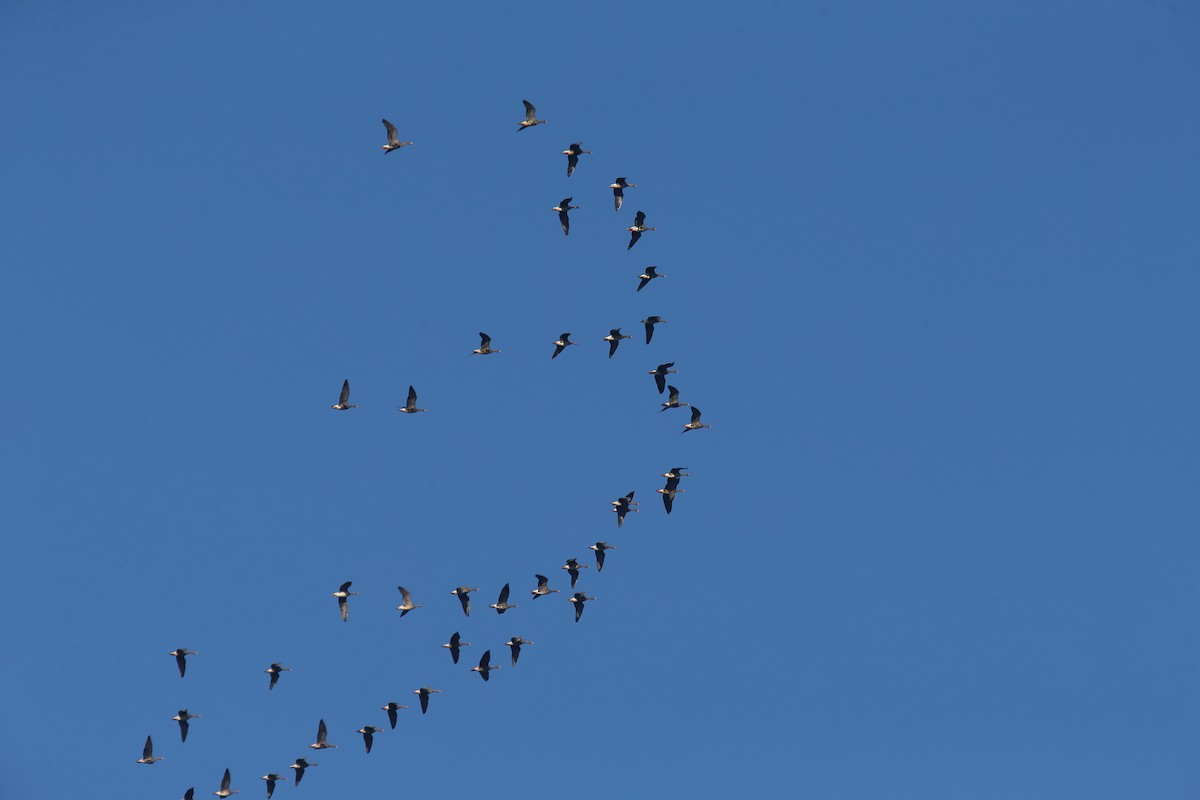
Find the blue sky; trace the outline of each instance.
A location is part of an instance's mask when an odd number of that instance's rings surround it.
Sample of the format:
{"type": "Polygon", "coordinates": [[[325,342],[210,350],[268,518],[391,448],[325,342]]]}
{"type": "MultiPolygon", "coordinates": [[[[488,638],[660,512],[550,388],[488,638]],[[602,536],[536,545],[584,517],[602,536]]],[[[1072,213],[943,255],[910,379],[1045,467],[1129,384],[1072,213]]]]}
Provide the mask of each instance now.
{"type": "Polygon", "coordinates": [[[1200,205],[1200,10],[1191,2],[631,4],[245,4],[17,3],[0,9],[0,67],[4,72],[0,364],[11,406],[0,436],[10,611],[2,617],[0,791],[4,797],[210,796],[227,766],[244,797],[305,753],[321,765],[278,796],[572,793],[572,797],[1055,798],[1193,797],[1200,782],[1195,605],[1200,205]],[[561,563],[600,538],[616,544],[602,575],[585,570],[579,586],[597,597],[576,626],[565,592],[530,602],[534,572],[567,589],[561,563]],[[648,371],[664,361],[713,429],[680,436],[686,410],[662,412],[648,371]],[[692,468],[670,518],[657,500],[658,474],[677,464],[692,468]],[[357,727],[384,724],[389,699],[412,705],[366,756],[357,727]],[[607,503],[633,489],[643,505],[619,531],[607,503]],[[344,625],[329,594],[346,579],[360,592],[344,625]],[[626,228],[639,208],[657,228],[628,252],[626,228]],[[439,646],[457,629],[472,645],[456,668],[439,646]],[[384,156],[384,115],[415,145],[384,156]],[[506,581],[520,607],[499,618],[486,608],[506,581]],[[577,140],[592,151],[568,180],[561,150],[577,140]],[[468,670],[488,646],[500,668],[486,685],[468,670]],[[170,717],[183,706],[201,715],[184,746],[170,717]],[[619,174],[638,184],[617,214],[607,185],[619,174]],[[468,620],[448,592],[462,583],[480,587],[468,620]],[[569,195],[579,207],[564,238],[551,207],[569,195]],[[148,733],[166,760],[150,768],[133,764],[148,733]],[[512,669],[503,642],[515,633],[535,642],[512,669]],[[633,336],[610,361],[602,337],[617,324],[633,336]],[[516,134],[528,97],[548,124],[516,134]],[[338,751],[308,751],[321,717],[338,751]],[[645,346],[638,321],[653,313],[669,320],[645,346]],[[181,682],[168,650],[199,649],[181,682]],[[360,409],[330,411],[345,377],[360,409]],[[275,660],[293,668],[269,694],[264,669],[275,660]],[[652,263],[668,276],[635,293],[638,272],[652,263]],[[412,383],[427,414],[396,414],[412,383]],[[399,620],[400,583],[425,607],[399,620]],[[411,689],[441,687],[423,718],[411,689]],[[483,329],[503,354],[471,357],[483,329]],[[550,361],[560,331],[582,343],[550,361]]]}

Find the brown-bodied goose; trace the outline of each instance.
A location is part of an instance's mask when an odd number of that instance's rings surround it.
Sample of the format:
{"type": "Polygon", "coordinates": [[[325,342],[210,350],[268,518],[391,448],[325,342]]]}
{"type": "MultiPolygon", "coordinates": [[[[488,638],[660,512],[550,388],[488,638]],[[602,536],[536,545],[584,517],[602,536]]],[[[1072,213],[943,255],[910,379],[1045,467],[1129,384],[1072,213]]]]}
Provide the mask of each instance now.
{"type": "Polygon", "coordinates": [[[462,647],[468,646],[472,643],[461,641],[460,633],[456,631],[450,638],[448,642],[441,645],[441,647],[449,649],[453,663],[457,664],[459,660],[461,646],[462,647]]]}
{"type": "Polygon", "coordinates": [[[633,500],[635,492],[631,492],[627,495],[611,502],[614,507],[612,511],[617,514],[618,522],[618,527],[622,527],[625,516],[631,511],[636,512],[639,510],[633,507],[639,504],[633,500]]]}
{"type": "Polygon", "coordinates": [[[427,411],[425,409],[416,407],[417,395],[413,386],[411,384],[408,391],[406,403],[404,406],[397,407],[400,412],[408,414],[427,411]]]}
{"type": "Polygon", "coordinates": [[[413,603],[411,593],[405,587],[397,586],[398,591],[402,594],[402,603],[395,608],[401,612],[400,617],[404,616],[410,611],[424,606],[413,603]]]}
{"type": "Polygon", "coordinates": [[[382,732],[382,729],[367,725],[362,728],[358,729],[357,732],[362,734],[364,738],[366,752],[370,754],[373,744],[373,738],[375,733],[382,732]]]}
{"type": "Polygon", "coordinates": [[[518,661],[522,646],[532,644],[535,642],[522,639],[520,636],[513,636],[509,641],[505,643],[511,649],[511,662],[512,666],[516,666],[518,661]]]}
{"type": "Polygon", "coordinates": [[[636,291],[641,291],[648,283],[657,278],[666,277],[665,273],[657,273],[657,266],[648,266],[643,273],[638,276],[639,280],[639,284],[636,291]]]}
{"type": "Polygon", "coordinates": [[[560,590],[548,588],[548,577],[538,574],[534,574],[537,581],[537,587],[530,592],[534,599],[552,593],[556,593],[560,590]]]}
{"type": "Polygon", "coordinates": [[[346,410],[352,408],[357,408],[357,404],[349,404],[350,386],[347,378],[341,390],[338,402],[330,407],[335,410],[346,410]]]}
{"type": "Polygon", "coordinates": [[[484,355],[501,353],[502,351],[498,349],[494,349],[490,347],[491,338],[487,333],[480,332],[481,343],[480,348],[472,351],[472,354],[480,354],[484,355]]]}
{"type": "Polygon", "coordinates": [[[656,492],[662,495],[664,506],[667,514],[671,513],[674,499],[677,493],[682,493],[686,490],[678,489],[680,478],[677,476],[673,477],[668,477],[666,484],[663,488],[657,489],[656,492]]]}
{"type": "Polygon", "coordinates": [[[620,328],[615,328],[610,330],[609,335],[603,338],[603,340],[609,342],[609,358],[613,357],[622,339],[629,339],[633,337],[621,334],[620,328]]]}
{"type": "Polygon", "coordinates": [[[646,214],[639,210],[635,217],[634,225],[627,228],[627,231],[631,232],[631,238],[626,250],[631,249],[641,237],[644,232],[657,230],[656,228],[647,226],[644,223],[646,214]]]}
{"type": "Polygon", "coordinates": [[[623,201],[623,190],[627,188],[637,187],[637,184],[628,183],[626,177],[618,177],[613,184],[610,184],[609,188],[613,189],[615,210],[620,211],[623,201]]]}
{"type": "Polygon", "coordinates": [[[605,560],[605,551],[617,548],[604,542],[597,542],[588,548],[595,552],[595,558],[598,573],[602,571],[605,560]]]}
{"type": "Polygon", "coordinates": [[[592,151],[581,149],[582,142],[579,142],[570,144],[570,148],[561,152],[568,157],[567,176],[570,177],[578,164],[579,156],[583,154],[591,154],[592,151]]]}
{"type": "Polygon", "coordinates": [[[181,736],[181,742],[186,742],[189,730],[189,720],[195,718],[201,718],[201,715],[192,714],[186,709],[180,709],[177,714],[172,719],[178,722],[181,736]]]}
{"type": "Polygon", "coordinates": [[[579,564],[575,558],[568,558],[561,569],[568,571],[571,587],[574,588],[579,576],[581,568],[589,568],[589,565],[583,564],[579,564]]]}
{"type": "Polygon", "coordinates": [[[683,425],[682,433],[703,428],[711,428],[712,426],[700,422],[701,412],[697,407],[692,406],[690,422],[683,425]]]}
{"type": "Polygon", "coordinates": [[[269,684],[269,690],[272,690],[278,681],[280,676],[283,671],[291,671],[291,668],[284,667],[278,662],[273,663],[264,671],[270,675],[269,684]]]}
{"type": "Polygon", "coordinates": [[[407,709],[407,706],[399,704],[393,701],[388,703],[380,709],[387,711],[389,722],[392,729],[395,729],[398,719],[397,711],[400,709],[407,709]]]}
{"type": "Polygon", "coordinates": [[[669,374],[678,374],[677,370],[672,369],[675,362],[668,362],[657,366],[654,370],[648,371],[648,373],[654,376],[659,395],[665,392],[666,386],[666,376],[669,374]]]}
{"type": "Polygon", "coordinates": [[[530,127],[548,122],[543,119],[537,119],[535,106],[527,100],[522,100],[526,111],[526,118],[519,123],[518,132],[530,127]]]}
{"type": "Polygon", "coordinates": [[[559,205],[552,208],[552,210],[558,212],[561,227],[563,231],[564,235],[569,235],[569,229],[570,225],[569,216],[569,210],[576,209],[580,207],[571,205],[572,197],[567,197],[562,200],[559,205]]]}
{"type": "Polygon", "coordinates": [[[384,125],[387,133],[388,143],[380,147],[385,150],[385,154],[409,145],[414,144],[411,141],[401,142],[399,136],[397,128],[385,118],[381,120],[384,125]]]}
{"type": "Polygon", "coordinates": [[[490,678],[489,672],[500,667],[490,664],[491,655],[490,650],[486,650],[481,657],[478,666],[472,667],[472,671],[480,673],[481,677],[486,683],[490,678]]]}
{"type": "Polygon", "coordinates": [[[440,689],[425,687],[413,691],[413,693],[419,695],[422,714],[426,713],[428,708],[430,695],[433,693],[441,693],[440,689]]]}
{"type": "Polygon", "coordinates": [[[597,599],[597,597],[587,596],[582,592],[577,592],[568,600],[575,605],[575,622],[578,622],[583,612],[584,606],[587,601],[591,601],[597,599]]]}
{"type": "Polygon", "coordinates": [[[268,800],[272,797],[276,784],[279,781],[287,782],[286,776],[274,773],[269,773],[261,777],[262,780],[266,781],[267,795],[268,800]]]}
{"type": "Polygon", "coordinates": [[[230,769],[228,767],[224,773],[219,790],[211,793],[220,798],[226,798],[232,795],[241,793],[237,790],[230,789],[231,779],[230,769]]]}
{"type": "MultiPolygon", "coordinates": [[[[645,336],[646,344],[650,344],[653,337],[654,331],[656,325],[666,323],[667,320],[656,315],[653,315],[641,320],[645,328],[645,336]]],[[[661,388],[659,393],[662,393],[661,388]]]]}
{"type": "Polygon", "coordinates": [[[183,678],[186,671],[186,656],[198,654],[198,651],[194,651],[186,648],[178,648],[167,654],[175,657],[180,677],[183,678]]]}
{"type": "Polygon", "coordinates": [[[450,593],[457,596],[464,612],[464,615],[469,617],[470,611],[470,605],[469,592],[478,591],[478,588],[464,586],[460,586],[450,593]]]}
{"type": "Polygon", "coordinates": [[[551,357],[553,359],[557,357],[567,346],[577,345],[579,343],[570,341],[569,338],[571,334],[569,332],[565,332],[560,335],[559,339],[554,342],[555,346],[555,349],[551,357]]]}
{"type": "Polygon", "coordinates": [[[148,735],[143,750],[142,757],[134,762],[141,764],[151,764],[164,759],[160,756],[157,757],[153,755],[153,748],[152,737],[148,735]]]}
{"type": "Polygon", "coordinates": [[[683,471],[689,468],[685,467],[673,467],[666,473],[662,473],[661,476],[667,478],[680,478],[689,476],[691,474],[683,471]]]}
{"type": "Polygon", "coordinates": [[[309,762],[304,758],[298,758],[288,767],[295,771],[295,779],[294,784],[298,787],[307,768],[318,766],[317,762],[309,762]]]}
{"type": "Polygon", "coordinates": [[[668,385],[667,388],[669,394],[667,402],[661,403],[660,413],[670,408],[688,407],[691,404],[681,402],[679,398],[679,389],[674,386],[668,385]]]}
{"type": "Polygon", "coordinates": [[[358,596],[358,593],[348,591],[353,581],[345,581],[338,590],[329,596],[337,598],[342,621],[346,622],[348,618],[348,596],[358,596]]]}
{"type": "Polygon", "coordinates": [[[308,746],[315,750],[330,749],[336,749],[338,745],[327,743],[327,729],[326,724],[323,719],[320,719],[318,729],[316,741],[308,746]]]}
{"type": "Polygon", "coordinates": [[[185,793],[182,800],[194,800],[194,787],[190,787],[185,793]]]}
{"type": "Polygon", "coordinates": [[[515,604],[509,604],[508,600],[510,592],[510,586],[507,582],[500,591],[497,602],[489,605],[489,608],[495,609],[498,614],[502,614],[509,609],[519,607],[515,604]]]}

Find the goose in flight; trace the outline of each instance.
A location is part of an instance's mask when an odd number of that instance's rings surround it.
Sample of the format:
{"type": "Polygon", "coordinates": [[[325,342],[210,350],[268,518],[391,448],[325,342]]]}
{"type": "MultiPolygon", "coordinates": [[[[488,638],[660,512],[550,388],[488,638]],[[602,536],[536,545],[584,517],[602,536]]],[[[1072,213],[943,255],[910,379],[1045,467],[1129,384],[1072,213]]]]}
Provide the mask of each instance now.
{"type": "Polygon", "coordinates": [[[387,144],[381,146],[385,151],[386,154],[399,149],[405,146],[414,144],[410,141],[400,142],[397,128],[385,118],[381,120],[384,125],[387,133],[388,140],[387,144]]]}
{"type": "Polygon", "coordinates": [[[402,603],[395,608],[401,612],[400,617],[405,616],[408,612],[424,606],[413,603],[411,593],[405,587],[399,586],[397,588],[402,595],[402,603]]]}
{"type": "Polygon", "coordinates": [[[470,604],[469,593],[479,589],[471,587],[461,586],[450,592],[457,596],[464,612],[464,615],[469,617],[470,611],[470,604]]]}
{"type": "Polygon", "coordinates": [[[692,406],[690,422],[683,425],[682,433],[703,428],[711,428],[712,426],[700,422],[701,412],[697,407],[692,406]]]}
{"type": "Polygon", "coordinates": [[[569,340],[570,332],[565,332],[560,335],[559,339],[554,342],[555,346],[555,350],[552,355],[552,359],[556,358],[567,346],[575,345],[579,344],[569,340]]]}
{"type": "Polygon", "coordinates": [[[230,790],[231,776],[229,768],[227,768],[224,773],[219,790],[212,793],[214,795],[220,798],[226,798],[234,794],[241,793],[237,790],[230,790]]]}
{"type": "Polygon", "coordinates": [[[635,217],[634,225],[626,229],[631,233],[631,238],[626,250],[631,249],[641,237],[643,232],[657,230],[653,227],[645,226],[645,213],[639,210],[635,217]]]}
{"type": "Polygon", "coordinates": [[[579,576],[581,568],[589,568],[589,565],[583,564],[579,564],[575,558],[569,558],[561,568],[569,572],[571,588],[574,588],[579,576]]]}
{"type": "Polygon", "coordinates": [[[653,280],[657,278],[666,277],[666,275],[658,273],[656,266],[648,266],[643,273],[638,276],[639,280],[639,284],[636,291],[640,291],[653,280]]]}
{"type": "Polygon", "coordinates": [[[397,408],[400,412],[408,414],[427,411],[425,409],[416,407],[417,395],[413,386],[410,384],[407,397],[406,405],[397,408]]]}
{"type": "Polygon", "coordinates": [[[512,666],[516,666],[520,655],[521,647],[525,645],[533,644],[534,642],[522,639],[520,636],[513,636],[509,641],[505,643],[511,649],[511,662],[512,666]]]}
{"type": "Polygon", "coordinates": [[[366,752],[370,754],[373,744],[373,738],[375,733],[383,731],[382,729],[368,725],[357,730],[357,732],[362,734],[364,738],[366,752]]]}
{"type": "Polygon", "coordinates": [[[680,480],[679,476],[667,477],[666,485],[662,488],[656,490],[656,492],[661,494],[666,512],[669,516],[671,512],[674,499],[676,494],[685,492],[681,489],[677,489],[680,480]]]}
{"type": "Polygon", "coordinates": [[[632,511],[637,512],[639,509],[631,507],[639,504],[633,500],[635,492],[631,491],[628,495],[611,502],[614,507],[612,511],[618,515],[618,527],[621,527],[626,514],[632,511]]]}
{"type": "Polygon", "coordinates": [[[654,376],[659,395],[664,392],[666,388],[666,376],[669,374],[678,374],[677,370],[671,369],[675,362],[670,362],[658,365],[654,370],[648,371],[648,373],[654,376]]]}
{"type": "Polygon", "coordinates": [[[398,719],[397,711],[400,709],[407,709],[406,705],[397,704],[393,701],[380,708],[387,712],[390,725],[392,729],[395,729],[398,719]]]}
{"type": "Polygon", "coordinates": [[[178,722],[181,736],[181,742],[186,742],[189,730],[189,720],[193,718],[200,718],[201,715],[190,714],[188,709],[180,709],[177,714],[172,719],[178,722]]]}
{"type": "Polygon", "coordinates": [[[433,693],[441,693],[440,689],[425,687],[413,691],[413,693],[419,695],[420,703],[423,715],[427,712],[430,695],[433,693]]]}
{"type": "Polygon", "coordinates": [[[603,340],[609,342],[609,358],[613,357],[622,339],[629,339],[633,337],[621,334],[620,328],[615,328],[610,330],[609,335],[603,338],[603,340]]]}
{"type": "Polygon", "coordinates": [[[350,386],[347,378],[341,390],[338,402],[330,407],[335,410],[345,410],[357,407],[357,404],[349,404],[350,386]]]}
{"type": "Polygon", "coordinates": [[[575,605],[575,620],[576,624],[580,620],[586,601],[591,601],[597,599],[596,597],[587,596],[582,592],[577,592],[568,600],[575,605]]]}
{"type": "Polygon", "coordinates": [[[456,631],[450,638],[449,642],[441,645],[441,647],[449,649],[453,663],[458,664],[460,653],[460,648],[472,644],[468,642],[461,641],[460,633],[456,631]]]}
{"type": "Polygon", "coordinates": [[[294,784],[298,787],[307,768],[318,766],[317,762],[309,762],[304,758],[297,758],[293,764],[289,766],[296,773],[294,784]]]}
{"type": "Polygon", "coordinates": [[[666,473],[662,473],[661,476],[668,478],[681,478],[690,476],[690,474],[683,471],[689,468],[685,467],[673,467],[666,473]]]}
{"type": "Polygon", "coordinates": [[[637,184],[628,183],[626,177],[618,177],[613,184],[610,184],[609,188],[613,189],[615,210],[619,211],[623,202],[623,190],[627,188],[637,187],[637,184]]]}
{"type": "Polygon", "coordinates": [[[536,107],[527,100],[522,100],[526,111],[526,116],[525,120],[519,123],[518,132],[530,127],[546,123],[547,120],[536,118],[536,107]]]}
{"type": "Polygon", "coordinates": [[[278,681],[280,676],[283,671],[292,671],[291,668],[283,667],[279,661],[271,664],[269,668],[263,671],[270,675],[269,684],[269,690],[272,690],[278,681]]]}
{"type": "Polygon", "coordinates": [[[262,780],[266,781],[267,795],[268,800],[272,797],[277,781],[287,781],[286,776],[274,773],[269,773],[261,777],[262,780]]]}
{"type": "Polygon", "coordinates": [[[510,592],[510,585],[506,583],[500,591],[497,602],[489,606],[489,608],[495,609],[498,614],[502,614],[509,609],[519,607],[515,604],[509,604],[508,599],[510,592]]]}
{"type": "Polygon", "coordinates": [[[322,718],[319,722],[317,737],[315,742],[309,745],[310,748],[318,750],[325,749],[336,749],[338,745],[327,743],[327,729],[326,724],[322,718]]]}
{"type": "Polygon", "coordinates": [[[570,148],[561,152],[568,157],[567,176],[570,177],[578,164],[579,156],[583,154],[591,154],[592,150],[581,150],[581,142],[570,144],[570,148]]]}
{"type": "Polygon", "coordinates": [[[337,598],[342,621],[346,622],[348,618],[348,602],[347,598],[350,596],[357,596],[358,592],[352,592],[348,591],[353,581],[346,581],[341,586],[339,590],[329,595],[337,598]]]}
{"type": "Polygon", "coordinates": [[[143,749],[142,757],[135,762],[141,764],[151,764],[164,759],[160,756],[157,757],[153,755],[153,745],[151,736],[148,736],[143,749]]]}
{"type": "Polygon", "coordinates": [[[186,648],[178,648],[167,654],[175,657],[180,677],[183,678],[186,670],[186,656],[198,654],[198,651],[194,651],[186,648]]]}
{"type": "Polygon", "coordinates": [[[502,351],[498,349],[494,349],[490,347],[491,337],[485,333],[480,332],[481,343],[480,348],[472,351],[472,354],[480,354],[484,355],[501,353],[502,351]]]}
{"type": "Polygon", "coordinates": [[[572,197],[566,197],[559,204],[551,209],[557,212],[564,235],[569,235],[569,210],[576,209],[580,207],[571,205],[572,197]]]}
{"type": "Polygon", "coordinates": [[[490,671],[500,667],[490,664],[491,655],[490,650],[486,650],[481,657],[478,666],[472,667],[472,671],[479,672],[482,678],[485,682],[490,680],[490,671]]]}
{"type": "Polygon", "coordinates": [[[537,588],[530,591],[534,599],[552,593],[556,593],[560,590],[548,588],[548,577],[538,574],[534,574],[537,581],[537,588]]]}
{"type": "Polygon", "coordinates": [[[691,404],[679,402],[679,389],[668,384],[667,389],[669,393],[668,401],[661,404],[660,413],[670,408],[688,407],[691,404]]]}
{"type": "MultiPolygon", "coordinates": [[[[640,321],[644,324],[646,344],[650,344],[654,333],[655,326],[668,321],[656,315],[652,315],[640,321]]],[[[660,394],[663,392],[660,388],[660,394]]]]}
{"type": "Polygon", "coordinates": [[[615,547],[604,542],[597,542],[588,548],[595,552],[597,572],[601,572],[605,561],[605,550],[617,549],[615,547]]]}

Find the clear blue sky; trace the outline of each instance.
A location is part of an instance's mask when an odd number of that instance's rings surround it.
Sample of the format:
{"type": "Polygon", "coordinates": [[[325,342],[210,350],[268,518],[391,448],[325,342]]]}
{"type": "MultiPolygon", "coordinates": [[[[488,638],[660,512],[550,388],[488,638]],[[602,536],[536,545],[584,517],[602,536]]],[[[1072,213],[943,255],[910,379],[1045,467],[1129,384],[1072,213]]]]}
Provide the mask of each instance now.
{"type": "Polygon", "coordinates": [[[243,797],[262,796],[260,776],[308,753],[321,766],[275,797],[463,796],[920,798],[1188,798],[1200,791],[1200,643],[1196,623],[1200,250],[1200,10],[1194,2],[368,3],[74,3],[14,0],[2,6],[0,366],[9,401],[0,441],[7,612],[0,617],[0,796],[14,798],[211,796],[228,766],[243,797]],[[597,597],[576,626],[564,593],[530,602],[534,572],[567,589],[560,563],[600,538],[617,544],[601,576],[585,570],[579,586],[597,597]],[[713,429],[680,436],[687,411],[662,412],[648,371],[664,361],[713,429]],[[677,464],[692,468],[670,518],[657,500],[658,474],[677,464]],[[357,727],[383,724],[389,699],[413,705],[366,756],[357,727]],[[608,501],[633,489],[643,505],[618,531],[608,501]],[[360,592],[344,625],[329,594],[346,579],[360,592]],[[639,208],[657,228],[629,252],[625,230],[639,208]],[[467,670],[489,646],[501,667],[487,685],[467,670]],[[520,607],[499,618],[485,607],[507,581],[520,607]],[[456,668],[439,646],[457,629],[472,644],[456,668]],[[170,717],[182,706],[202,715],[184,746],[170,717]],[[384,115],[415,145],[384,156],[384,115]],[[481,587],[468,621],[449,592],[460,583],[481,587]],[[576,140],[592,151],[568,180],[561,151],[576,140]],[[607,185],[619,174],[638,184],[617,214],[607,185]],[[569,195],[579,207],[564,238],[551,207],[569,195]],[[515,633],[535,642],[512,669],[503,642],[515,633]],[[610,361],[602,337],[616,324],[633,336],[610,361]],[[549,123],[517,134],[525,97],[549,123]],[[308,751],[322,716],[338,751],[308,751]],[[636,294],[637,273],[652,263],[668,276],[636,294]],[[181,682],[168,650],[199,649],[181,682]],[[396,414],[411,382],[427,414],[396,414]],[[653,313],[669,320],[645,346],[639,320],[653,313]],[[426,607],[400,620],[398,583],[426,607]],[[293,668],[270,693],[263,670],[274,660],[293,668]],[[359,409],[330,411],[345,377],[359,409]],[[134,765],[148,733],[165,762],[134,765]],[[443,688],[423,718],[411,689],[443,688]],[[504,354],[471,357],[483,329],[504,354]],[[582,343],[550,361],[560,331],[582,343]]]}

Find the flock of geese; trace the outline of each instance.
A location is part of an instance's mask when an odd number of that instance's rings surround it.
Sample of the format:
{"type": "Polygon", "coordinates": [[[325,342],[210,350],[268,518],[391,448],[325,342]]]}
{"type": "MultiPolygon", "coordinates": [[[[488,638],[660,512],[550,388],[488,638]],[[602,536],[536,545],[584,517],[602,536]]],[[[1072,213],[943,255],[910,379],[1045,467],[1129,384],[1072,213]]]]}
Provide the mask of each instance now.
{"type": "MultiPolygon", "coordinates": [[[[668,375],[677,374],[672,361],[650,370],[659,394],[667,393],[667,401],[661,403],[660,413],[669,409],[691,407],[691,420],[683,425],[682,433],[712,427],[701,422],[701,412],[693,405],[680,401],[680,389],[667,383],[668,375]]],[[[574,591],[582,570],[592,567],[571,557],[560,567],[569,575],[571,594],[567,599],[573,606],[575,623],[580,622],[586,603],[598,599],[581,591],[574,591]]],[[[676,496],[684,492],[678,485],[688,474],[685,467],[674,467],[661,475],[667,482],[655,492],[661,495],[666,514],[671,513],[676,496]]],[[[620,529],[629,513],[639,512],[634,490],[610,502],[620,529]]],[[[336,599],[342,622],[349,621],[349,598],[359,595],[351,589],[353,581],[346,581],[330,596],[336,599]]],[[[400,140],[398,129],[385,118],[386,144],[382,145],[385,155],[414,143],[400,140]]],[[[534,574],[536,586],[529,590],[533,601],[560,592],[544,574],[534,574]]],[[[639,209],[632,225],[625,229],[632,234],[626,250],[635,246],[644,232],[656,230],[645,225],[646,214],[639,209]]],[[[592,153],[577,142],[561,153],[567,156],[567,178],[571,177],[579,165],[580,156],[592,153]]],[[[501,615],[519,606],[509,602],[511,586],[506,582],[489,608],[501,615]]],[[[471,671],[478,673],[485,683],[499,666],[491,663],[492,652],[487,648],[471,671]]],[[[457,630],[442,647],[448,650],[453,664],[459,664],[461,649],[470,645],[457,630]]],[[[202,718],[184,707],[172,719],[178,723],[181,742],[187,742],[190,720],[202,718]]],[[[573,197],[566,197],[555,207],[564,235],[569,235],[569,212],[579,207],[571,205],[573,197]]],[[[336,749],[338,745],[329,742],[326,722],[320,719],[315,741],[307,746],[314,750],[336,749]]],[[[401,618],[423,606],[413,601],[412,591],[400,585],[401,603],[396,606],[401,618]]],[[[638,186],[619,176],[609,187],[613,191],[615,211],[621,211],[625,189],[638,186]]],[[[597,574],[603,570],[607,551],[617,548],[602,540],[588,546],[593,552],[597,574]]],[[[467,618],[472,608],[470,594],[481,589],[462,585],[452,590],[467,618]]],[[[168,653],[175,659],[180,678],[185,678],[188,657],[198,655],[197,651],[180,647],[168,653]]],[[[510,665],[516,668],[522,647],[535,643],[515,635],[503,644],[510,649],[510,665]]],[[[538,118],[535,106],[524,99],[526,116],[519,124],[518,132],[548,122],[538,118]]],[[[609,359],[615,355],[622,340],[633,338],[613,327],[603,339],[609,346],[609,359]]],[[[418,698],[422,715],[428,712],[431,696],[443,690],[426,686],[411,690],[418,698]]],[[[307,769],[318,765],[300,756],[287,768],[293,770],[295,786],[299,786],[307,769]]],[[[241,793],[232,787],[231,771],[226,768],[214,796],[224,798],[241,793]]],[[[350,402],[350,384],[347,378],[332,409],[342,411],[359,407],[350,402]]],[[[272,797],[278,783],[289,780],[284,773],[270,772],[260,777],[265,783],[267,799],[272,797]]],[[[269,675],[268,690],[274,690],[282,674],[292,670],[276,661],[263,671],[269,675]]],[[[164,759],[155,755],[152,736],[147,736],[138,764],[151,765],[164,759]]],[[[392,700],[379,708],[386,712],[390,729],[396,729],[399,711],[408,707],[392,700]]],[[[402,413],[411,414],[427,411],[417,406],[417,391],[410,385],[405,404],[396,408],[402,413]]],[[[366,724],[355,732],[363,736],[365,751],[371,753],[375,735],[385,729],[366,724]]],[[[491,346],[492,337],[480,331],[480,347],[471,351],[473,355],[494,355],[503,352],[491,346]]],[[[553,360],[569,347],[580,343],[571,340],[571,332],[564,332],[554,341],[553,360]]],[[[647,346],[651,342],[656,326],[668,321],[658,316],[649,316],[642,321],[647,346]]],[[[638,293],[654,280],[665,276],[650,265],[639,276],[638,293]]],[[[183,793],[184,800],[194,800],[194,786],[183,793]]]]}

